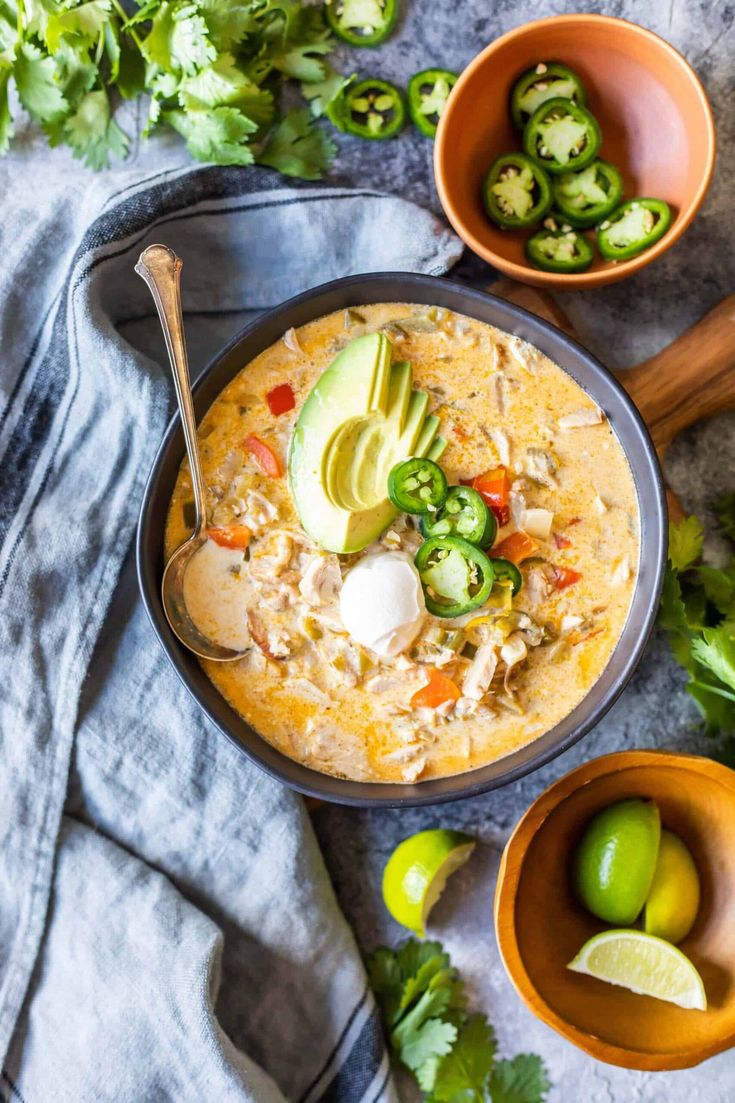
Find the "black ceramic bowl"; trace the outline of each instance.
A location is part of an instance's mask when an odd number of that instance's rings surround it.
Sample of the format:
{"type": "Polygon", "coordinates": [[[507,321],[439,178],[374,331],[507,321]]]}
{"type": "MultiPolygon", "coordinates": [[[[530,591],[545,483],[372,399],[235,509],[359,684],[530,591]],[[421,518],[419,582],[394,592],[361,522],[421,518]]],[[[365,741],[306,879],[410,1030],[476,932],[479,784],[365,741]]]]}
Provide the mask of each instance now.
{"type": "Polygon", "coordinates": [[[640,569],[627,623],[607,668],[580,704],[561,722],[533,742],[496,762],[463,774],[411,784],[356,782],[320,773],[286,757],[267,742],[230,707],[207,678],[194,656],[177,641],[167,624],[160,596],[165,520],[184,446],[178,414],[171,422],[156,457],[144,495],[137,537],[137,565],[143,600],[157,636],[180,678],[218,729],[269,774],[305,794],[342,804],[391,806],[430,804],[473,796],[511,782],[555,757],[591,730],[617,699],[638,663],[655,619],[662,581],[667,543],[667,516],[662,478],[656,454],[644,423],[627,394],[599,361],[564,333],[521,308],[492,296],[436,277],[397,273],[351,276],[314,288],[265,313],[239,333],[207,366],[192,389],[199,420],[223,388],[241,368],[292,328],[336,310],[379,302],[406,302],[441,306],[486,322],[528,341],[568,372],[605,412],[624,449],[634,476],[641,519],[640,569]]]}

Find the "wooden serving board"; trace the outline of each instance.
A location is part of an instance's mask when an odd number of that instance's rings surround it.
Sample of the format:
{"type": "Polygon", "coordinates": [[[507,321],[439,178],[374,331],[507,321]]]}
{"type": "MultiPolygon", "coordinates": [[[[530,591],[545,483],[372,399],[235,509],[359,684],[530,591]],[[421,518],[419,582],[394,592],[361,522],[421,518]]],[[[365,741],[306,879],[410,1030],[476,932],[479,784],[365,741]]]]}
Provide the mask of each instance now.
{"type": "MultiPolygon", "coordinates": [[[[694,423],[735,407],[735,293],[726,298],[666,348],[635,367],[616,373],[616,377],[634,401],[648,427],[658,454],[662,461],[670,444],[679,433],[694,423]]],[[[532,287],[501,279],[489,287],[489,292],[519,305],[560,328],[574,338],[579,339],[570,322],[556,301],[547,293],[532,287]]],[[[670,512],[673,517],[682,516],[682,508],[671,491],[667,490],[670,512]]]]}

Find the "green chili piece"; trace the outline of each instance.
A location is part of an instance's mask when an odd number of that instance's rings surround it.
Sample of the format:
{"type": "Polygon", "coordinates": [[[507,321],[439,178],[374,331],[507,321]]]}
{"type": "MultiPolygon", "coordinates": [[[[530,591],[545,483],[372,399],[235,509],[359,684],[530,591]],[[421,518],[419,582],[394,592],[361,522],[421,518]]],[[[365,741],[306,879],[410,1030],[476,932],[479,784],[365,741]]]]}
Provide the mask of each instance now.
{"type": "Polygon", "coordinates": [[[491,167],[484,181],[482,193],[486,213],[501,228],[516,229],[525,228],[539,221],[551,207],[552,199],[551,182],[544,171],[525,154],[511,152],[499,156],[491,167]]]}
{"type": "Polygon", "coordinates": [[[541,63],[523,73],[513,86],[510,107],[512,120],[516,128],[521,131],[530,117],[543,103],[552,98],[566,98],[582,106],[586,106],[586,93],[580,78],[565,65],[555,62],[541,63]]]}
{"type": "Polygon", "coordinates": [[[653,198],[637,198],[624,203],[598,225],[597,232],[597,242],[600,253],[606,260],[624,260],[635,256],[648,248],[661,238],[670,226],[672,214],[669,206],[665,201],[653,198]]]}
{"type": "Polygon", "coordinates": [[[443,506],[447,497],[447,480],[441,468],[430,459],[416,457],[396,464],[391,470],[388,477],[388,494],[394,505],[403,512],[420,515],[429,514],[433,515],[443,506]]]}
{"type": "Polygon", "coordinates": [[[490,558],[479,548],[458,536],[432,537],[420,547],[414,561],[424,588],[426,606],[429,612],[438,617],[455,617],[479,607],[486,602],[492,590],[494,574],[490,558]]]}
{"type": "Polygon", "coordinates": [[[362,47],[374,47],[386,40],[394,28],[398,14],[397,0],[327,0],[325,12],[328,25],[339,38],[353,46],[362,47]]]}
{"type": "Polygon", "coordinates": [[[520,591],[523,581],[521,573],[518,567],[509,560],[501,557],[491,557],[491,562],[493,566],[495,581],[499,582],[510,581],[512,588],[512,595],[514,596],[520,591]]]}
{"type": "Polygon", "coordinates": [[[408,107],[410,116],[414,124],[421,133],[430,138],[435,136],[440,118],[448,100],[450,92],[458,78],[458,74],[442,69],[428,69],[415,74],[410,80],[408,86],[408,107]]]}
{"type": "Polygon", "coordinates": [[[593,115],[585,108],[566,98],[553,98],[540,105],[528,121],[523,132],[523,145],[525,153],[554,176],[582,169],[594,159],[601,144],[602,137],[599,125],[593,115]]]}
{"type": "Polygon", "coordinates": [[[581,228],[591,227],[599,223],[619,205],[623,194],[623,181],[620,173],[613,165],[598,159],[583,169],[556,177],[553,182],[553,188],[555,205],[561,216],[574,226],[581,228]]]}
{"type": "Polygon", "coordinates": [[[497,523],[493,514],[477,491],[470,487],[462,486],[454,486],[449,489],[443,506],[436,514],[422,516],[420,527],[425,539],[437,536],[459,536],[482,549],[491,546],[494,541],[497,529],[497,523]]]}
{"type": "Polygon", "coordinates": [[[402,129],[405,121],[405,107],[401,91],[389,82],[374,78],[367,78],[352,84],[346,85],[337,100],[333,102],[328,113],[330,120],[341,130],[371,140],[380,140],[392,137],[402,129]]]}
{"type": "Polygon", "coordinates": [[[537,268],[547,271],[563,273],[581,272],[587,269],[592,262],[594,256],[592,246],[580,232],[573,229],[569,231],[543,229],[538,231],[526,242],[525,251],[528,260],[537,268]]]}

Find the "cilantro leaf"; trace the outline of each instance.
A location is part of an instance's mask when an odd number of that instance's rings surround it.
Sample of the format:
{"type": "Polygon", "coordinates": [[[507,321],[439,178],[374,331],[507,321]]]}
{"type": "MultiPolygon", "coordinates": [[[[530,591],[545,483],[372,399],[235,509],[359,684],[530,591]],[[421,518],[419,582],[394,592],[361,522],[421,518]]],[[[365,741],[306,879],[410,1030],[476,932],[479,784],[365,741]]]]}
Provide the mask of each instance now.
{"type": "Polygon", "coordinates": [[[437,1018],[431,1018],[414,1030],[406,1040],[400,1052],[402,1062],[417,1075],[423,1087],[432,1080],[427,1070],[434,1070],[437,1065],[436,1059],[449,1054],[457,1036],[457,1027],[450,1022],[437,1018]]]}
{"type": "Polygon", "coordinates": [[[163,0],[153,18],[151,28],[146,38],[142,41],[141,50],[146,60],[164,70],[177,70],[189,75],[216,59],[216,49],[209,40],[207,26],[202,16],[198,14],[194,5],[178,0],[163,0]]]}
{"type": "Polygon", "coordinates": [[[302,82],[301,87],[302,96],[309,102],[312,114],[317,118],[327,114],[330,107],[341,95],[346,87],[354,80],[353,75],[346,78],[327,64],[325,79],[315,82],[302,82]]]}
{"type": "Polygon", "coordinates": [[[228,105],[237,107],[249,118],[260,125],[272,121],[274,110],[272,93],[257,86],[238,68],[234,56],[223,52],[212,65],[199,70],[195,75],[182,78],[178,88],[179,103],[187,110],[201,110],[216,106],[228,105]]]}
{"type": "Polygon", "coordinates": [[[122,32],[119,37],[119,58],[116,71],[113,79],[119,93],[125,99],[133,99],[145,90],[146,82],[146,67],[144,58],[132,39],[122,32]]]}
{"type": "Polygon", "coordinates": [[[537,1055],[521,1054],[510,1060],[498,1061],[490,1076],[489,1089],[491,1103],[544,1103],[550,1084],[542,1061],[537,1055]]]}
{"type": "Polygon", "coordinates": [[[455,1045],[447,1056],[439,1063],[432,1091],[432,1103],[456,1103],[468,1099],[484,1101],[486,1084],[495,1061],[496,1043],[494,1032],[484,1015],[476,1014],[469,1017],[460,1030],[455,1045]]]}
{"type": "Polygon", "coordinates": [[[283,174],[310,180],[320,180],[334,158],[336,147],[326,134],[311,122],[308,109],[294,107],[273,130],[257,159],[260,163],[276,169],[283,174]]]}
{"type": "Polygon", "coordinates": [[[259,25],[252,6],[244,3],[240,0],[199,0],[198,7],[206,22],[210,39],[219,50],[229,50],[243,40],[247,35],[257,33],[259,25]]]}
{"type": "Polygon", "coordinates": [[[52,11],[47,17],[45,24],[44,39],[47,47],[51,53],[55,53],[63,37],[78,37],[87,45],[92,45],[97,41],[108,18],[111,6],[110,0],[87,0],[76,6],[52,11]]]}
{"type": "Polygon", "coordinates": [[[257,125],[234,107],[222,106],[206,111],[194,111],[186,112],[178,110],[165,112],[163,118],[186,139],[187,148],[193,157],[201,161],[217,164],[232,164],[247,165],[254,162],[253,152],[247,143],[249,138],[257,129],[257,125]]]}
{"type": "Polygon", "coordinates": [[[735,612],[735,559],[725,567],[719,568],[704,565],[697,568],[697,578],[701,585],[706,598],[724,617],[731,617],[735,612]]]}
{"type": "Polygon", "coordinates": [[[669,558],[675,570],[684,571],[694,564],[701,554],[703,545],[704,535],[701,523],[697,517],[692,515],[685,518],[678,522],[669,522],[669,558]]]}
{"type": "Polygon", "coordinates": [[[692,652],[696,660],[706,667],[722,682],[732,690],[735,690],[735,638],[727,627],[722,626],[717,628],[705,629],[701,638],[695,639],[692,644],[692,652]]]}
{"type": "Polygon", "coordinates": [[[124,133],[111,117],[109,102],[106,91],[100,88],[85,94],[75,112],[66,120],[63,130],[64,137],[73,150],[75,156],[83,160],[89,167],[97,169],[108,166],[110,156],[124,157],[127,150],[128,140],[124,133]]]}
{"type": "Polygon", "coordinates": [[[679,633],[688,637],[688,622],[682,595],[681,585],[678,574],[669,560],[666,566],[658,618],[659,624],[667,631],[671,633],[679,633]]]}
{"type": "Polygon", "coordinates": [[[10,74],[10,70],[2,70],[0,73],[0,154],[5,153],[7,150],[14,133],[14,126],[12,117],[9,106],[8,95],[8,86],[10,74]]]}
{"type": "Polygon", "coordinates": [[[68,105],[55,80],[56,67],[53,59],[49,56],[45,56],[40,49],[31,43],[25,42],[18,51],[13,70],[16,86],[21,103],[30,114],[43,121],[53,121],[68,111],[68,105]]]}
{"type": "Polygon", "coordinates": [[[715,512],[720,526],[724,534],[735,542],[735,493],[729,493],[719,498],[715,504],[715,512]]]}

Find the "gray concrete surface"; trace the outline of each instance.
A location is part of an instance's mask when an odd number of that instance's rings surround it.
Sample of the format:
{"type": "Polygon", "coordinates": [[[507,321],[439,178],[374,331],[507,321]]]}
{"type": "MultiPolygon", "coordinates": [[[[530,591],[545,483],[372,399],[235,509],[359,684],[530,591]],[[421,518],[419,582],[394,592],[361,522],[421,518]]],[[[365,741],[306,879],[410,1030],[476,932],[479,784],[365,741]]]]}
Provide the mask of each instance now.
{"type": "MultiPolygon", "coordinates": [[[[478,1004],[494,1021],[504,1054],[530,1049],[544,1055],[554,1086],[548,1099],[553,1103],[675,1103],[696,1097],[702,1103],[731,1103],[735,1098],[735,1051],[722,1055],[695,1069],[670,1074],[645,1074],[612,1068],[591,1060],[536,1020],[519,1001],[506,978],[493,938],[492,899],[499,857],[508,834],[529,803],[555,779],[582,762],[607,752],[634,747],[661,747],[711,753],[714,745],[700,733],[697,715],[683,688],[683,676],[670,657],[665,639],[656,634],[625,694],[594,732],[555,762],[520,782],[486,796],[433,809],[364,811],[325,806],[314,815],[314,822],[343,907],[365,949],[401,938],[401,931],[384,910],[379,889],[383,865],[396,843],[414,831],[438,825],[462,828],[482,840],[470,864],[459,873],[433,915],[430,934],[443,940],[470,983],[478,1004]]],[[[735,287],[735,259],[733,252],[735,165],[735,109],[733,96],[734,6],[717,0],[669,0],[665,2],[612,0],[598,5],[501,0],[439,0],[409,4],[396,38],[361,64],[376,73],[402,83],[416,70],[435,64],[459,69],[494,36],[531,18],[568,11],[599,11],[637,21],[664,36],[686,55],[703,79],[715,110],[719,148],[715,180],[701,214],[679,244],[657,263],[624,283],[592,292],[564,294],[560,299],[585,341],[611,368],[622,368],[646,358],[667,343],[735,287]]],[[[724,415],[686,433],[670,451],[667,475],[687,509],[709,516],[712,499],[723,490],[735,490],[735,415],[724,415]]],[[[355,141],[343,140],[335,171],[344,179],[400,192],[438,210],[431,169],[431,144],[410,133],[375,150],[355,141]]],[[[464,263],[460,274],[476,283],[488,282],[493,275],[482,263],[464,263]]]]}

